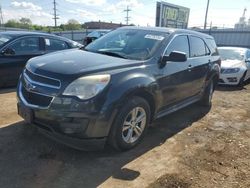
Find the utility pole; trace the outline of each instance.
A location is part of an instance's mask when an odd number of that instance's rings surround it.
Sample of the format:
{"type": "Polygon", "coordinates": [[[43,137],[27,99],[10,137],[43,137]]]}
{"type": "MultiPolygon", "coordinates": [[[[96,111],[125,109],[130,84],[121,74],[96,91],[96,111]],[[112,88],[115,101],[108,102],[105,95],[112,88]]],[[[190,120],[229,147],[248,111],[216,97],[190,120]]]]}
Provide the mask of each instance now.
{"type": "Polygon", "coordinates": [[[126,7],[128,8],[123,11],[126,12],[126,18],[125,16],[126,25],[128,25],[128,23],[131,17],[129,17],[129,12],[133,10],[129,9],[129,6],[126,7]]]}
{"type": "Polygon", "coordinates": [[[0,6],[0,27],[2,27],[4,23],[3,22],[3,15],[1,5],[0,6]]]}
{"type": "Polygon", "coordinates": [[[205,16],[204,27],[205,30],[207,26],[207,17],[209,6],[210,0],[207,0],[207,4],[205,16]]]}
{"type": "Polygon", "coordinates": [[[54,6],[53,11],[54,9],[54,14],[52,19],[54,19],[55,25],[56,28],[57,26],[57,19],[59,19],[58,14],[57,16],[57,12],[56,5],[57,5],[56,0],[53,0],[53,4],[54,6]]]}

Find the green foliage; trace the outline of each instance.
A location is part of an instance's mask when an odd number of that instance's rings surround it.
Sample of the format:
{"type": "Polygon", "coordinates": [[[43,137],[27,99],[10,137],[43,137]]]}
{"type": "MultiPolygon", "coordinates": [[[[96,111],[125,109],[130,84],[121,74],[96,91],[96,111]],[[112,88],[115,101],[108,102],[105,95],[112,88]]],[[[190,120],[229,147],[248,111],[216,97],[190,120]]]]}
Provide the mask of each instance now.
{"type": "Polygon", "coordinates": [[[19,28],[33,30],[37,30],[46,32],[59,31],[75,30],[79,30],[83,28],[81,24],[76,20],[72,19],[68,20],[69,21],[65,24],[62,24],[58,27],[56,28],[52,26],[44,26],[32,24],[32,21],[28,18],[21,18],[20,20],[16,20],[12,19],[7,21],[4,26],[7,27],[15,28],[19,28]]]}

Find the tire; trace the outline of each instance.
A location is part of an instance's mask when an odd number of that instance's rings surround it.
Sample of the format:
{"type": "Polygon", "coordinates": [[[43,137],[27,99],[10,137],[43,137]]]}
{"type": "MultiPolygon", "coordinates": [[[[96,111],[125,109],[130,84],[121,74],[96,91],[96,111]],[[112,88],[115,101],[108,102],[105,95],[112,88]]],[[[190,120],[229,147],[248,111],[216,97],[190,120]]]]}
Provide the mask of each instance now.
{"type": "Polygon", "coordinates": [[[125,151],[130,149],[134,147],[141,142],[147,130],[150,118],[150,107],[147,101],[140,97],[134,97],[128,101],[127,102],[120,111],[118,115],[116,117],[113,124],[109,134],[108,143],[115,149],[121,151],[125,151]]]}
{"type": "Polygon", "coordinates": [[[244,80],[247,72],[245,72],[240,80],[239,84],[238,85],[238,86],[243,88],[244,86],[244,80]]]}
{"type": "Polygon", "coordinates": [[[211,106],[212,102],[212,98],[214,90],[214,83],[213,79],[212,79],[206,88],[203,95],[202,99],[200,100],[200,104],[204,106],[211,106]]]}

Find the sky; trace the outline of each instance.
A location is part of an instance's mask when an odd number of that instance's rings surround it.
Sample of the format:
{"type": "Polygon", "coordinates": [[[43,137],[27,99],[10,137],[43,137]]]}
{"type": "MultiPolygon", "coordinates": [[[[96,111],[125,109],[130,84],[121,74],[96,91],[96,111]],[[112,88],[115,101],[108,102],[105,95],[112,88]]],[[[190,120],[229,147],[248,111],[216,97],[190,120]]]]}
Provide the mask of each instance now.
{"type": "MultiPolygon", "coordinates": [[[[157,0],[56,0],[59,18],[58,25],[65,23],[70,19],[74,19],[82,23],[90,21],[103,21],[117,23],[125,23],[125,12],[123,11],[128,5],[132,11],[129,13],[130,19],[129,23],[142,26],[155,26],[156,4],[157,0]]],[[[53,0],[0,0],[0,4],[2,8],[4,22],[10,19],[19,19],[22,17],[30,18],[33,24],[46,25],[53,25],[54,23],[52,18],[53,10],[53,0]]],[[[211,22],[213,26],[224,27],[226,28],[233,27],[236,22],[238,22],[240,16],[242,16],[244,8],[247,8],[246,17],[250,19],[250,0],[210,0],[210,5],[208,15],[208,26],[211,22]]],[[[204,24],[204,20],[207,0],[166,0],[166,2],[190,8],[189,27],[202,27],[204,24]]]]}

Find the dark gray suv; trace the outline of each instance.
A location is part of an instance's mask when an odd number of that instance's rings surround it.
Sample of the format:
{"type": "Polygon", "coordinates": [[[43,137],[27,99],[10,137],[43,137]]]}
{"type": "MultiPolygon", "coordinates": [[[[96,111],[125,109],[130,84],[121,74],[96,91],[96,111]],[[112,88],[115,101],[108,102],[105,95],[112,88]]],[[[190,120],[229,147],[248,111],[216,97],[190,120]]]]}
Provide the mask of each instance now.
{"type": "Polygon", "coordinates": [[[20,78],[17,91],[18,101],[18,113],[28,122],[38,127],[40,131],[59,141],[79,149],[87,149],[102,148],[106,142],[120,150],[127,150],[138,144],[144,136],[150,122],[158,118],[196,102],[206,105],[211,105],[212,95],[220,73],[220,60],[214,40],[211,36],[192,31],[163,28],[137,27],[124,27],[113,31],[96,40],[83,49],[68,50],[54,53],[31,59],[26,66],[20,78]]]}

